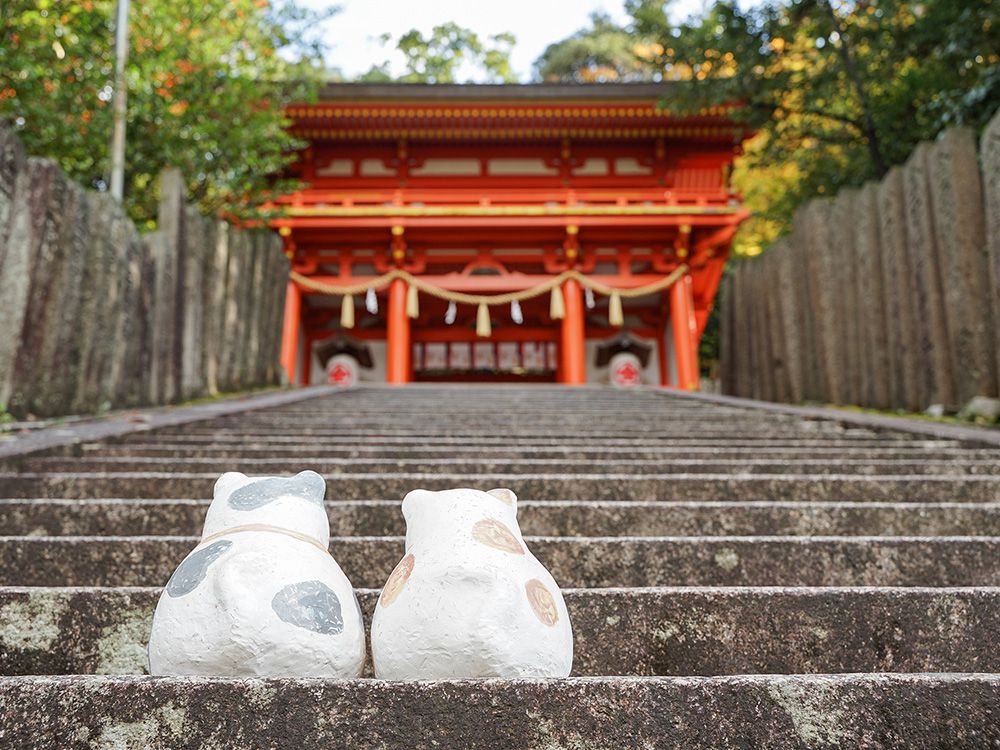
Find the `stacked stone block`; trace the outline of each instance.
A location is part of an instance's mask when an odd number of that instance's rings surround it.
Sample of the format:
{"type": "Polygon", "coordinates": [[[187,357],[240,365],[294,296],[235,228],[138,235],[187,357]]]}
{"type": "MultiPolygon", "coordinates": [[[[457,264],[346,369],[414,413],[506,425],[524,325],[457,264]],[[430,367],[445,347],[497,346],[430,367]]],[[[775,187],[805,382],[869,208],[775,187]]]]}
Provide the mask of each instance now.
{"type": "Polygon", "coordinates": [[[278,333],[288,268],[277,237],[264,230],[244,230],[201,215],[185,203],[182,175],[170,168],[161,175],[158,230],[143,236],[109,195],[86,190],[66,178],[52,160],[27,157],[14,133],[0,122],[0,321],[0,407],[16,415],[53,416],[101,411],[108,408],[171,403],[212,393],[277,382],[278,333]]]}
{"type": "MultiPolygon", "coordinates": [[[[987,277],[991,291],[990,301],[994,324],[1000,326],[1000,117],[995,117],[987,127],[981,139],[981,161],[986,229],[986,243],[987,277]]],[[[1000,375],[1000,346],[994,346],[994,366],[1000,375]]]]}
{"type": "Polygon", "coordinates": [[[792,403],[805,400],[888,409],[922,410],[934,404],[956,410],[977,396],[996,397],[1000,391],[1000,184],[1000,113],[982,135],[980,155],[973,132],[965,128],[950,128],[934,143],[919,144],[904,166],[893,168],[880,183],[842,191],[835,198],[810,200],[794,217],[792,232],[759,258],[733,265],[719,300],[730,329],[724,333],[723,393],[792,403]]]}

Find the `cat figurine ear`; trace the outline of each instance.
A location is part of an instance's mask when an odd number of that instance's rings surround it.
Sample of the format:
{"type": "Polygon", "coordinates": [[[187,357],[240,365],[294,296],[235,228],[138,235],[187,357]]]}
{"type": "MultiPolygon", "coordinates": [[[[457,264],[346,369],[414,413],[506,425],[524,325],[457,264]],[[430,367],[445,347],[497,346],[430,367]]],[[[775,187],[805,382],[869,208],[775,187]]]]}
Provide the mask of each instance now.
{"type": "Polygon", "coordinates": [[[487,491],[488,494],[500,500],[514,509],[514,512],[516,516],[517,504],[517,497],[510,489],[502,488],[498,488],[487,491]]]}
{"type": "Polygon", "coordinates": [[[438,492],[416,490],[406,495],[401,508],[407,524],[405,555],[389,577],[379,597],[372,622],[372,651],[376,677],[387,679],[543,678],[568,676],[572,668],[573,638],[569,615],[559,589],[551,575],[527,549],[516,520],[517,497],[509,490],[456,489],[438,492]]]}
{"type": "Polygon", "coordinates": [[[325,548],[329,542],[329,522],[324,503],[325,481],[314,471],[303,471],[293,477],[249,477],[239,472],[227,472],[220,477],[215,486],[215,499],[210,506],[205,521],[203,535],[208,536],[219,533],[229,528],[251,524],[263,524],[306,535],[314,539],[325,548]]]}
{"type": "Polygon", "coordinates": [[[320,475],[307,470],[293,477],[250,477],[234,471],[221,475],[215,486],[215,496],[208,511],[201,543],[178,566],[162,593],[154,615],[148,650],[150,674],[246,677],[283,676],[346,678],[359,676],[365,661],[365,634],[360,608],[349,580],[328,552],[329,524],[324,504],[325,482],[320,475]]]}

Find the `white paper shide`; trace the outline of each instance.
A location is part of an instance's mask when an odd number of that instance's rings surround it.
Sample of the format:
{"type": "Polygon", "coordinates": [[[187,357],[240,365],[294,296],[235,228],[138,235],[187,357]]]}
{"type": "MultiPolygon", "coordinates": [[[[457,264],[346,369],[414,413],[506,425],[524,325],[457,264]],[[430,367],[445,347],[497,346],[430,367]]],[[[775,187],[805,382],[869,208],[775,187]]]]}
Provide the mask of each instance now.
{"type": "Polygon", "coordinates": [[[532,678],[568,676],[572,668],[573,638],[568,614],[561,592],[550,574],[527,549],[516,520],[516,495],[509,490],[456,489],[438,492],[416,490],[407,494],[401,507],[407,524],[405,555],[390,576],[379,597],[372,624],[372,649],[376,676],[385,679],[454,679],[483,677],[532,678]]]}
{"type": "Polygon", "coordinates": [[[329,524],[324,504],[325,482],[316,472],[306,471],[292,477],[251,477],[235,472],[223,474],[215,485],[214,499],[208,511],[201,542],[180,564],[165,587],[155,611],[148,651],[150,671],[153,675],[355,677],[360,674],[366,657],[363,619],[350,582],[328,552],[329,524]]]}

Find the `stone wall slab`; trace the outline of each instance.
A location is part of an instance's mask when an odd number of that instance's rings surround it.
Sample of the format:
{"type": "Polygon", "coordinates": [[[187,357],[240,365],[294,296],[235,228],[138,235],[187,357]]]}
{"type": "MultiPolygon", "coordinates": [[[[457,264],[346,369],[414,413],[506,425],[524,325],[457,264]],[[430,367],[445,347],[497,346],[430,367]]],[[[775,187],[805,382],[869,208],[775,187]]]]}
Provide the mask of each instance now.
{"type": "Polygon", "coordinates": [[[55,416],[175,402],[234,388],[276,383],[281,320],[274,301],[283,299],[288,270],[279,238],[269,231],[238,228],[200,215],[186,204],[183,179],[177,170],[165,170],[161,178],[158,230],[143,236],[109,194],[90,191],[68,180],[53,161],[26,157],[16,135],[0,122],[0,322],[6,334],[0,337],[0,407],[20,416],[55,416]]]}

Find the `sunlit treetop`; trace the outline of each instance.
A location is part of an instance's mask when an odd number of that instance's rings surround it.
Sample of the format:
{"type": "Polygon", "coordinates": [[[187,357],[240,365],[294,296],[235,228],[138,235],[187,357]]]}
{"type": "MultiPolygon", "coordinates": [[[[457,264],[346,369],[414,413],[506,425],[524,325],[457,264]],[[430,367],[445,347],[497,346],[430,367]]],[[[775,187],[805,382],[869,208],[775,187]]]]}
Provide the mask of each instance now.
{"type": "MultiPolygon", "coordinates": [[[[400,36],[394,43],[405,59],[405,72],[396,78],[391,75],[389,61],[374,66],[358,79],[367,82],[397,81],[407,83],[453,83],[466,82],[474,77],[488,83],[512,83],[517,81],[509,58],[516,41],[513,35],[505,32],[494,35],[485,40],[474,32],[450,21],[434,27],[427,37],[415,29],[400,36]]],[[[392,41],[391,35],[384,34],[380,39],[384,45],[392,41]]]]}

